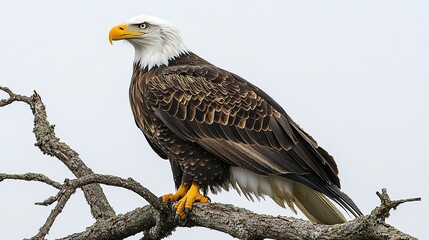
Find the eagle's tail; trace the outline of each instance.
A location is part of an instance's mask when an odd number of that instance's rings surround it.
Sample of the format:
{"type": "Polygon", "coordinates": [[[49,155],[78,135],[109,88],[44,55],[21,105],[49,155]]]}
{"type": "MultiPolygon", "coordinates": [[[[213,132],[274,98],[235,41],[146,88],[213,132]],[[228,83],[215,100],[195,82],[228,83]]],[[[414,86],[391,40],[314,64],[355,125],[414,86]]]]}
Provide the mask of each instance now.
{"type": "MultiPolygon", "coordinates": [[[[287,204],[292,211],[296,213],[294,206],[298,207],[311,222],[325,224],[337,224],[346,222],[345,218],[335,205],[323,194],[303,184],[285,177],[274,175],[259,175],[245,169],[238,167],[231,167],[230,172],[230,180],[234,187],[239,193],[243,193],[250,200],[259,199],[267,195],[271,197],[277,204],[283,207],[287,204]]],[[[339,205],[344,204],[346,209],[357,209],[356,214],[358,217],[361,213],[351,200],[344,193],[332,189],[340,198],[346,200],[339,201],[339,205]],[[351,207],[347,208],[347,203],[351,204],[351,207]]]]}
{"type": "Polygon", "coordinates": [[[338,224],[343,223],[347,221],[344,216],[332,202],[326,197],[322,194],[302,184],[295,182],[293,190],[294,203],[309,220],[316,223],[327,224],[338,224]]]}

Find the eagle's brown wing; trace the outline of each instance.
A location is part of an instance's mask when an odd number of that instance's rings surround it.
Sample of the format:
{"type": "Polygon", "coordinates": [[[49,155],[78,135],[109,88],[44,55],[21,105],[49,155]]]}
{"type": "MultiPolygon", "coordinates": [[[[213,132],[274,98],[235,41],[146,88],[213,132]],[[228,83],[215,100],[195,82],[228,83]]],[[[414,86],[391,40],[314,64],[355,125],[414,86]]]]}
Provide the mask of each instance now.
{"type": "Polygon", "coordinates": [[[233,166],[238,166],[263,175],[280,175],[302,183],[326,195],[350,211],[355,215],[359,215],[360,211],[348,197],[338,189],[340,185],[337,167],[334,160],[328,153],[318,146],[316,142],[298,126],[274,100],[261,90],[238,76],[208,64],[196,66],[175,66],[164,69],[162,73],[148,82],[148,97],[151,105],[157,115],[172,131],[183,139],[197,143],[219,158],[233,166]]]}

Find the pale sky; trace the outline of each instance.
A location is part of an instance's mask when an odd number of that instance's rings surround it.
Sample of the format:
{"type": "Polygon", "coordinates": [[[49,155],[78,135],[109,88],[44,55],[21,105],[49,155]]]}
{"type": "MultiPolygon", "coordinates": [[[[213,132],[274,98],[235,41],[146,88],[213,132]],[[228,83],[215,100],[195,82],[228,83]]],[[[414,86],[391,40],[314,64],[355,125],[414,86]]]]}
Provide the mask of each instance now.
{"type": "MultiPolygon", "coordinates": [[[[402,205],[386,221],[400,230],[420,238],[427,236],[429,166],[427,154],[429,126],[429,1],[422,1],[235,1],[223,0],[207,2],[193,1],[40,1],[3,1],[0,8],[0,85],[9,87],[17,93],[29,95],[36,89],[46,104],[50,122],[56,125],[56,134],[78,152],[87,165],[96,172],[134,178],[158,195],[175,191],[169,163],[160,159],[151,149],[134,122],[128,100],[128,91],[135,49],[129,44],[119,42],[110,47],[107,37],[110,28],[135,15],[146,14],[161,17],[178,26],[189,49],[214,64],[237,74],[260,87],[273,97],[287,112],[335,158],[340,169],[342,188],[367,215],[380,202],[375,192],[386,186],[394,199],[420,196],[424,201],[402,205]]],[[[43,155],[34,145],[32,115],[28,105],[16,103],[0,110],[0,172],[11,173],[41,172],[60,182],[73,176],[59,160],[43,155]]],[[[33,236],[46,220],[51,208],[33,205],[57,193],[52,187],[39,183],[5,181],[0,183],[0,231],[3,239],[20,239],[33,236]]],[[[82,231],[94,222],[80,190],[73,196],[51,229],[48,240],[82,231]]],[[[290,210],[280,208],[271,199],[254,203],[232,191],[210,196],[213,202],[230,203],[261,213],[276,215],[295,216],[290,210]]],[[[117,213],[123,213],[148,203],[131,192],[110,187],[103,187],[117,213]]],[[[225,235],[212,230],[179,228],[169,239],[194,239],[202,236],[206,239],[231,239],[225,235]]],[[[128,239],[139,239],[143,234],[139,234],[128,239]]]]}

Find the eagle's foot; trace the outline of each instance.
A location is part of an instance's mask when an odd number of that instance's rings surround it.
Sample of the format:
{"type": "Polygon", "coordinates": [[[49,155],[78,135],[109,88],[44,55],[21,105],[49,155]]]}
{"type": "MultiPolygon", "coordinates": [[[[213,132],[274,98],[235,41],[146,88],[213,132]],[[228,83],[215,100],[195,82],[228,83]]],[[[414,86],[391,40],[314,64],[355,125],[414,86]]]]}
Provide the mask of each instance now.
{"type": "Polygon", "coordinates": [[[198,202],[205,203],[209,202],[209,198],[206,197],[201,194],[199,190],[200,186],[193,182],[190,188],[186,193],[178,202],[175,206],[176,210],[176,215],[180,217],[182,220],[186,219],[189,215],[192,208],[193,203],[197,201],[198,202]]]}
{"type": "Polygon", "coordinates": [[[177,189],[176,193],[172,194],[166,194],[160,197],[160,200],[164,203],[171,204],[171,203],[176,201],[182,197],[186,194],[189,188],[189,186],[186,186],[182,185],[177,189]]]}

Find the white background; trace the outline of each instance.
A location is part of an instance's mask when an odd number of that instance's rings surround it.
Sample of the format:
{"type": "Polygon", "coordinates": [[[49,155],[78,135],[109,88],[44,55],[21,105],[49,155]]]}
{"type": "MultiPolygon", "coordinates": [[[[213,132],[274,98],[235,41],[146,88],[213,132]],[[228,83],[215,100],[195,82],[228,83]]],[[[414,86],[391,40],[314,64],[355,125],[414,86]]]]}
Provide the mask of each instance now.
{"type": "MultiPolygon", "coordinates": [[[[429,168],[427,153],[428,146],[429,96],[429,1],[273,1],[213,1],[209,3],[200,1],[50,1],[2,1],[0,9],[0,85],[9,87],[17,93],[29,95],[36,89],[45,102],[51,123],[56,125],[57,136],[79,152],[82,158],[95,172],[135,178],[159,196],[175,190],[168,162],[162,160],[152,151],[134,122],[128,100],[128,89],[135,52],[130,44],[116,43],[110,47],[107,37],[110,28],[135,15],[148,14],[164,18],[178,26],[189,49],[218,66],[238,74],[262,88],[281,104],[290,115],[327,150],[335,157],[340,169],[342,188],[367,215],[379,202],[375,192],[386,186],[394,199],[422,196],[423,202],[401,205],[387,221],[403,231],[423,239],[428,235],[427,229],[429,168]]],[[[0,109],[0,172],[14,173],[37,172],[43,173],[60,182],[73,176],[60,161],[44,155],[33,145],[35,141],[32,131],[32,115],[28,106],[21,103],[0,109]]],[[[2,239],[21,239],[35,234],[50,212],[50,207],[35,206],[34,202],[41,201],[57,192],[51,187],[38,183],[4,181],[0,183],[0,230],[2,239]]],[[[81,231],[94,222],[82,194],[79,190],[71,199],[53,226],[47,238],[52,239],[81,231]]],[[[280,208],[270,200],[252,203],[232,192],[209,197],[215,202],[232,203],[261,213],[294,216],[289,210],[280,208]]],[[[130,192],[105,186],[106,193],[118,214],[146,204],[141,198],[130,192]]],[[[197,238],[214,239],[229,239],[226,235],[211,230],[179,228],[169,239],[197,238]]],[[[129,239],[139,239],[140,234],[129,239]]]]}

